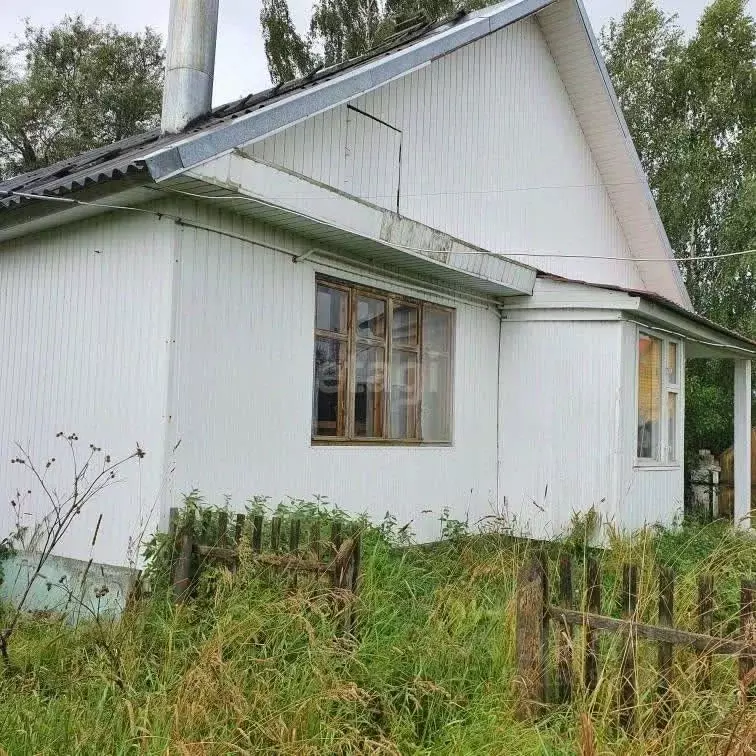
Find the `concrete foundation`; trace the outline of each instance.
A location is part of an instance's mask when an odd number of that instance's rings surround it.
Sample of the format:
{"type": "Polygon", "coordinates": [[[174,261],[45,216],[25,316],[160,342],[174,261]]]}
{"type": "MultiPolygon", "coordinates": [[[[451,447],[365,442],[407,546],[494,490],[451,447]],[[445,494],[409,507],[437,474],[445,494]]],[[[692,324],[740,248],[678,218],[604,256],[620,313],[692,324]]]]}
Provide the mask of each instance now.
{"type": "MultiPolygon", "coordinates": [[[[133,587],[138,573],[133,568],[93,564],[87,570],[87,562],[56,556],[50,556],[40,574],[35,580],[25,604],[25,610],[35,612],[46,612],[67,614],[73,621],[95,614],[102,616],[112,616],[120,614],[133,587]]],[[[25,552],[16,554],[3,564],[4,581],[0,589],[0,598],[5,601],[18,602],[26,589],[36,566],[38,554],[25,552]]]]}

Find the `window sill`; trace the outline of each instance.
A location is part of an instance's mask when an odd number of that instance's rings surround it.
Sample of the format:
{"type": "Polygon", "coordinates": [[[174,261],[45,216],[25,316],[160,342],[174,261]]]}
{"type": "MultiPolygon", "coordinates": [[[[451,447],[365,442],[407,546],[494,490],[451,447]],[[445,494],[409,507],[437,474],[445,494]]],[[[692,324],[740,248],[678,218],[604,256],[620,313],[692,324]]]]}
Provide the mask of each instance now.
{"type": "Polygon", "coordinates": [[[683,467],[680,463],[668,464],[663,464],[653,460],[636,460],[633,468],[637,470],[654,471],[674,471],[679,470],[683,467]]]}
{"type": "Polygon", "coordinates": [[[365,447],[416,447],[439,448],[448,448],[453,447],[453,442],[440,442],[409,440],[375,439],[334,439],[321,437],[311,438],[311,446],[318,446],[365,447]]]}

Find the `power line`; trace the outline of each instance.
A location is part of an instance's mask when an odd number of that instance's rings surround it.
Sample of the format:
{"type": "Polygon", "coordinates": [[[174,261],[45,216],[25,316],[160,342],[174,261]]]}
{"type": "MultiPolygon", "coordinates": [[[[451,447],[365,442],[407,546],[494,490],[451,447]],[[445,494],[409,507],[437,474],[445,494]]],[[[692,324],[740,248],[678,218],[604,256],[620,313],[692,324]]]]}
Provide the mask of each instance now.
{"type": "MultiPolygon", "coordinates": [[[[428,254],[441,254],[446,253],[474,255],[479,254],[492,254],[502,256],[532,257],[532,258],[555,257],[574,259],[590,259],[635,262],[670,262],[670,258],[645,258],[614,256],[604,256],[581,254],[563,253],[557,250],[538,252],[526,250],[508,250],[503,252],[489,251],[471,251],[465,252],[440,249],[430,249],[410,246],[396,242],[370,237],[366,237],[376,242],[416,252],[428,254]]],[[[199,199],[243,200],[296,214],[318,223],[324,225],[361,236],[365,236],[362,232],[311,216],[303,212],[270,202],[261,198],[242,195],[206,195],[175,189],[160,187],[160,191],[173,193],[199,199]]],[[[701,256],[675,257],[674,260],[679,262],[713,260],[756,253],[756,249],[743,251],[701,256]]]]}
{"type": "MultiPolygon", "coordinates": [[[[530,258],[557,257],[567,259],[588,259],[631,262],[659,262],[670,263],[670,257],[646,258],[565,253],[555,250],[536,252],[530,250],[484,251],[454,251],[447,249],[433,249],[416,247],[378,238],[367,236],[361,231],[317,218],[308,214],[260,198],[243,195],[206,195],[175,189],[159,187],[148,187],[164,193],[170,193],[205,200],[226,200],[237,201],[241,200],[296,214],[316,223],[360,236],[374,242],[424,254],[459,254],[470,255],[491,254],[503,257],[512,256],[530,258]]],[[[56,202],[79,206],[97,207],[105,209],[138,212],[180,220],[176,216],[149,209],[98,202],[92,202],[63,197],[58,197],[11,191],[3,194],[22,198],[56,202]]],[[[710,255],[679,257],[673,259],[678,262],[708,261],[747,255],[756,253],[756,248],[742,251],[710,255]]]]}

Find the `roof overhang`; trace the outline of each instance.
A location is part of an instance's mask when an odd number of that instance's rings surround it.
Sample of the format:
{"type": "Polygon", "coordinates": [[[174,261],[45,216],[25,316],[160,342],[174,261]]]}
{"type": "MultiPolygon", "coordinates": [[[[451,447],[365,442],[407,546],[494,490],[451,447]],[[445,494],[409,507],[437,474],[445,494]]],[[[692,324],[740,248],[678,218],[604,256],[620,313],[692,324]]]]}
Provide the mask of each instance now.
{"type": "Polygon", "coordinates": [[[539,13],[537,18],[596,163],[643,280],[649,290],[662,292],[692,312],[693,307],[639,158],[582,0],[558,0],[539,13]],[[666,257],[668,264],[658,261],[666,257]]]}
{"type": "Polygon", "coordinates": [[[686,357],[691,358],[703,358],[756,359],[756,342],[657,295],[637,290],[607,285],[598,285],[539,272],[533,296],[510,299],[505,304],[509,318],[513,320],[551,320],[557,318],[561,320],[581,319],[594,320],[628,320],[672,334],[686,341],[686,357]]]}
{"type": "Polygon", "coordinates": [[[28,199],[6,211],[0,213],[0,243],[74,222],[83,220],[108,212],[119,212],[113,208],[125,208],[132,209],[136,212],[139,205],[154,200],[154,191],[149,190],[144,179],[133,178],[100,183],[75,192],[71,195],[41,195],[32,199],[28,199]]]}
{"type": "Polygon", "coordinates": [[[532,294],[536,278],[536,270],[461,241],[437,230],[242,154],[228,154],[161,185],[160,189],[200,198],[234,213],[254,218],[262,222],[289,230],[320,245],[326,250],[336,251],[346,259],[453,289],[491,297],[503,297],[532,294]]]}
{"type": "Polygon", "coordinates": [[[284,96],[261,101],[253,110],[219,121],[144,158],[151,174],[158,182],[198,166],[236,148],[250,144],[382,86],[509,25],[535,14],[592,152],[641,275],[649,290],[659,291],[691,311],[692,305],[599,49],[581,0],[506,0],[441,27],[407,45],[343,70],[336,66],[333,75],[323,72],[309,86],[306,81],[284,96]],[[666,266],[659,258],[669,258],[666,266]]]}
{"type": "Polygon", "coordinates": [[[653,327],[661,328],[686,339],[686,358],[717,358],[756,359],[756,343],[746,337],[705,318],[684,310],[670,302],[664,302],[641,295],[635,297],[638,301],[636,312],[639,321],[653,327]]]}

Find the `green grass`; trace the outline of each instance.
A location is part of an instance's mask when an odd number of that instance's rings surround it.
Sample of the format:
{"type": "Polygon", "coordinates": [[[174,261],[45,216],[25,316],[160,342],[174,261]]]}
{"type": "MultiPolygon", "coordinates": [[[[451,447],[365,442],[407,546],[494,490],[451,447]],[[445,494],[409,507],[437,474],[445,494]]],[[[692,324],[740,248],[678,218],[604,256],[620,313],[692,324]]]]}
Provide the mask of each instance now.
{"type": "MultiPolygon", "coordinates": [[[[129,610],[120,621],[100,628],[89,623],[73,628],[51,619],[26,619],[9,646],[14,669],[0,678],[0,744],[8,754],[417,754],[747,754],[749,733],[756,732],[756,712],[738,701],[735,662],[723,658],[715,664],[713,693],[697,694],[693,682],[699,659],[685,650],[676,651],[676,713],[662,732],[654,728],[655,647],[641,643],[639,731],[630,739],[617,730],[615,705],[622,638],[604,638],[599,689],[589,697],[580,688],[571,706],[551,706],[538,721],[519,722],[515,719],[514,642],[514,586],[516,573],[530,547],[500,536],[460,537],[431,549],[403,549],[373,528],[365,534],[358,638],[338,637],[324,585],[269,578],[245,561],[236,576],[220,571],[206,575],[195,603],[174,607],[162,589],[129,610]],[[118,654],[117,662],[103,649],[103,643],[118,654]]],[[[717,616],[718,630],[730,629],[737,614],[737,582],[756,566],[756,541],[718,525],[640,534],[632,539],[613,538],[612,549],[603,555],[606,611],[615,611],[617,585],[612,576],[628,558],[642,564],[641,614],[654,618],[654,563],[672,564],[678,574],[676,624],[695,630],[695,584],[701,570],[714,573],[721,596],[717,616]]],[[[581,543],[573,539],[554,547],[576,554],[576,595],[580,596],[581,543]]],[[[575,657],[580,658],[581,638],[575,636],[575,657]]]]}

